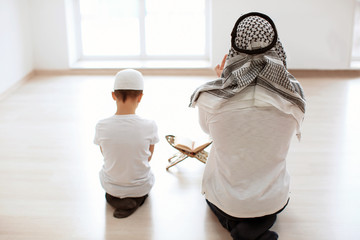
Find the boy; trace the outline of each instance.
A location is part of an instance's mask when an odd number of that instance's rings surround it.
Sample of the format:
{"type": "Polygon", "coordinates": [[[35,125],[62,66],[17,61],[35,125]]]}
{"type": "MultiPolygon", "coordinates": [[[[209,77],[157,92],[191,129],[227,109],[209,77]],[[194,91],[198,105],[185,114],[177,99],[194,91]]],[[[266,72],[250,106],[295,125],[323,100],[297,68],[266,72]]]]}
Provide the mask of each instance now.
{"type": "Polygon", "coordinates": [[[144,85],[142,73],[130,68],[117,73],[115,78],[114,89],[112,96],[116,102],[117,108],[115,115],[103,120],[99,121],[96,128],[94,143],[100,146],[100,149],[104,157],[104,164],[99,174],[102,186],[106,192],[106,200],[115,210],[113,216],[117,218],[125,218],[135,212],[137,208],[143,204],[154,183],[154,176],[150,168],[149,162],[152,157],[154,149],[154,145],[159,141],[156,122],[150,120],[144,119],[135,114],[135,112],[142,98],[144,85]]]}

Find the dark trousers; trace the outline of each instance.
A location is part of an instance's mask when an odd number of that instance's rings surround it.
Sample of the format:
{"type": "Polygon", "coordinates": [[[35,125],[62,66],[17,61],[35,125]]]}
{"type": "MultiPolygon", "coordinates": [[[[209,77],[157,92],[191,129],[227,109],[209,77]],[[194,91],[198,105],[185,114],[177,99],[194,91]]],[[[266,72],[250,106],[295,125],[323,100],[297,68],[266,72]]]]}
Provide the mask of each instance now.
{"type": "Polygon", "coordinates": [[[276,220],[277,214],[281,212],[286,206],[282,209],[276,213],[260,217],[252,218],[237,218],[229,215],[225,213],[210,202],[206,200],[210,208],[219,220],[222,226],[228,230],[231,234],[234,240],[274,240],[278,239],[278,235],[275,232],[268,230],[272,227],[276,220]]]}
{"type": "Polygon", "coordinates": [[[148,196],[149,195],[146,195],[141,197],[137,197],[119,198],[106,193],[105,196],[106,200],[108,204],[115,208],[114,215],[114,217],[119,218],[123,218],[127,217],[136,211],[138,207],[140,207],[145,201],[148,196]]]}

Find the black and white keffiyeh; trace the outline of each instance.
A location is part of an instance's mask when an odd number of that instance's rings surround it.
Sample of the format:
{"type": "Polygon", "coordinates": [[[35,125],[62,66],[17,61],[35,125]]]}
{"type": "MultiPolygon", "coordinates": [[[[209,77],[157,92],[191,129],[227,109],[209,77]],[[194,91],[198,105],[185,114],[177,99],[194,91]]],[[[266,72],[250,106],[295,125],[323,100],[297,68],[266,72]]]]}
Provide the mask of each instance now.
{"type": "Polygon", "coordinates": [[[206,92],[223,100],[229,99],[249,86],[256,86],[264,88],[272,94],[279,96],[284,100],[298,107],[305,114],[305,97],[300,83],[287,71],[286,64],[286,54],[278,37],[275,25],[269,17],[260,13],[249,13],[240,17],[233,28],[232,37],[232,46],[229,52],[222,75],[219,79],[206,83],[195,90],[191,97],[190,107],[194,107],[198,98],[202,92],[206,92]]]}

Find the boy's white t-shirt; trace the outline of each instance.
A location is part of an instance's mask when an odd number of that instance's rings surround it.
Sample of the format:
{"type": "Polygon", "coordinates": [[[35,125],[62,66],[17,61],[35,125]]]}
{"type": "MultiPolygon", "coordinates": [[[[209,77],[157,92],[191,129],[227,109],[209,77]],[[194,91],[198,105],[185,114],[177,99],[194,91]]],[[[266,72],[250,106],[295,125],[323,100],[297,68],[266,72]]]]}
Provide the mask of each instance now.
{"type": "Polygon", "coordinates": [[[151,170],[148,159],[151,154],[149,149],[150,145],[156,144],[159,140],[156,123],[154,121],[145,119],[133,114],[127,115],[115,115],[103,120],[99,121],[96,128],[94,143],[100,146],[102,150],[104,158],[104,164],[99,174],[101,183],[105,191],[111,195],[121,198],[130,197],[140,197],[149,193],[154,183],[154,176],[151,170]]]}

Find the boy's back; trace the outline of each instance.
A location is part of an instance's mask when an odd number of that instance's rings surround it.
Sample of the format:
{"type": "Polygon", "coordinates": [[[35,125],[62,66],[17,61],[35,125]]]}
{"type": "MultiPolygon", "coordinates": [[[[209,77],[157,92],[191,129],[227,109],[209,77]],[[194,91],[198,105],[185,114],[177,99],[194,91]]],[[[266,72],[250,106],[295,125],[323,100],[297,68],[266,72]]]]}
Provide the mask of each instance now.
{"type": "Polygon", "coordinates": [[[99,121],[96,127],[95,143],[101,146],[104,157],[104,165],[100,172],[100,180],[102,185],[106,192],[114,196],[123,197],[139,197],[148,194],[154,182],[154,177],[151,171],[148,160],[151,154],[148,147],[158,142],[157,131],[157,127],[154,121],[144,119],[134,114],[128,115],[115,115],[103,120],[99,121]]]}

